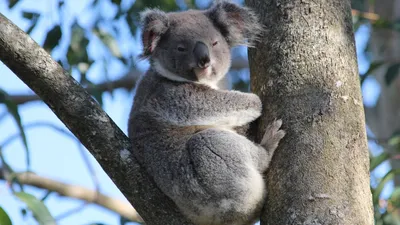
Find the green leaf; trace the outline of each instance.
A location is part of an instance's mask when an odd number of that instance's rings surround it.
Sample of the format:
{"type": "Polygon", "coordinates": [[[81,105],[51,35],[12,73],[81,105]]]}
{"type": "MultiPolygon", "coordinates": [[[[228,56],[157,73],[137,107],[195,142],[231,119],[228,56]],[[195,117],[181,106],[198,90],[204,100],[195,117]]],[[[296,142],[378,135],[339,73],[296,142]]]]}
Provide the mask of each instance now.
{"type": "Polygon", "coordinates": [[[388,68],[386,73],[385,76],[385,80],[387,85],[390,85],[394,79],[398,76],[400,67],[400,63],[397,63],[393,64],[388,68]]]}
{"type": "Polygon", "coordinates": [[[3,175],[7,180],[7,181],[11,183],[10,188],[12,192],[15,192],[14,187],[12,184],[15,182],[16,183],[19,185],[21,191],[25,190],[24,189],[23,185],[18,181],[14,175],[15,174],[13,169],[12,168],[7,162],[2,153],[2,148],[0,145],[0,160],[2,167],[3,171],[3,175]],[[11,176],[8,176],[9,175],[11,176]]]}
{"type": "Polygon", "coordinates": [[[394,191],[392,193],[390,199],[389,197],[389,201],[397,208],[400,208],[400,187],[396,187],[394,191]]]}
{"type": "Polygon", "coordinates": [[[0,207],[0,225],[12,225],[11,219],[10,219],[8,215],[2,207],[0,207]]]}
{"type": "Polygon", "coordinates": [[[88,62],[89,60],[87,49],[89,42],[85,35],[85,30],[75,22],[72,27],[71,41],[67,53],[67,58],[69,65],[76,65],[80,63],[88,62]]]}
{"type": "Polygon", "coordinates": [[[23,208],[22,210],[21,208],[21,213],[23,218],[26,218],[27,214],[27,210],[23,208]]]}
{"type": "Polygon", "coordinates": [[[36,26],[37,24],[35,21],[34,24],[33,22],[27,30],[26,33],[29,34],[31,33],[36,26]]]}
{"type": "Polygon", "coordinates": [[[378,185],[374,191],[373,189],[373,200],[374,204],[377,204],[379,201],[379,197],[382,191],[385,186],[386,183],[394,178],[395,175],[400,175],[400,169],[393,169],[386,173],[386,174],[382,179],[378,185]]]}
{"type": "Polygon", "coordinates": [[[94,0],[92,3],[92,6],[96,6],[98,4],[98,0],[94,0]]]}
{"type": "Polygon", "coordinates": [[[39,200],[42,201],[42,202],[46,200],[53,192],[48,190],[47,190],[46,194],[39,200]]]}
{"type": "Polygon", "coordinates": [[[400,135],[399,133],[398,135],[396,131],[390,139],[389,138],[388,144],[392,146],[399,146],[400,144],[400,135]]]}
{"type": "Polygon", "coordinates": [[[119,49],[118,44],[114,37],[105,31],[98,28],[94,28],[96,29],[93,29],[93,33],[105,44],[113,55],[118,58],[121,58],[121,53],[119,49]]]}
{"type": "Polygon", "coordinates": [[[249,83],[241,79],[239,80],[238,81],[233,83],[233,85],[232,89],[235,90],[241,91],[244,92],[249,92],[249,83]]]}
{"type": "Polygon", "coordinates": [[[373,157],[371,157],[370,164],[370,171],[372,171],[382,163],[391,157],[390,156],[390,155],[384,152],[384,153],[381,154],[377,156],[373,157]]]}
{"type": "Polygon", "coordinates": [[[113,3],[119,6],[121,4],[121,0],[112,0],[112,4],[113,3]]]}
{"type": "Polygon", "coordinates": [[[58,5],[59,10],[64,4],[65,3],[64,0],[59,0],[58,5]]]}
{"type": "Polygon", "coordinates": [[[132,15],[127,15],[126,17],[126,21],[130,29],[129,29],[131,34],[133,35],[131,36],[135,36],[136,35],[136,31],[138,26],[138,21],[137,23],[134,19],[134,16],[132,15]]]}
{"type": "Polygon", "coordinates": [[[383,61],[374,61],[376,62],[372,62],[369,67],[369,68],[365,74],[369,74],[376,70],[378,68],[386,62],[383,61]]]}
{"type": "Polygon", "coordinates": [[[48,32],[45,40],[43,46],[44,49],[49,52],[55,48],[59,43],[60,39],[61,39],[62,35],[61,27],[58,25],[56,25],[48,32]]]}
{"type": "Polygon", "coordinates": [[[0,89],[0,103],[4,103],[6,106],[9,112],[13,117],[16,122],[20,132],[21,136],[26,152],[26,162],[28,170],[30,169],[30,157],[28,145],[26,135],[22,124],[20,115],[18,109],[18,105],[14,103],[14,102],[10,100],[8,95],[5,91],[0,89]]]}
{"type": "Polygon", "coordinates": [[[159,8],[165,11],[175,11],[179,9],[178,5],[177,5],[175,0],[136,0],[134,4],[132,6],[128,11],[129,13],[133,13],[135,14],[141,11],[146,8],[159,8]]]}
{"type": "Polygon", "coordinates": [[[11,9],[18,3],[18,0],[8,0],[8,8],[11,9]]]}
{"type": "Polygon", "coordinates": [[[25,12],[24,10],[23,15],[23,17],[27,19],[31,20],[40,16],[41,15],[35,12],[25,12]]]}
{"type": "Polygon", "coordinates": [[[361,80],[361,84],[363,84],[363,83],[368,76],[377,69],[384,64],[386,63],[383,61],[376,61],[371,63],[370,64],[370,65],[367,71],[363,74],[362,73],[361,80]]]}
{"type": "Polygon", "coordinates": [[[94,98],[99,104],[101,106],[103,106],[103,92],[97,89],[98,88],[93,88],[93,89],[92,93],[91,93],[94,98]]]}
{"type": "Polygon", "coordinates": [[[384,29],[391,29],[392,25],[393,25],[392,22],[386,19],[379,18],[379,19],[375,21],[372,25],[372,26],[375,30],[377,28],[384,29]]]}
{"type": "Polygon", "coordinates": [[[185,3],[187,4],[188,8],[192,9],[196,9],[197,8],[196,1],[194,0],[186,0],[185,3]]]}
{"type": "Polygon", "coordinates": [[[56,222],[45,205],[39,200],[34,196],[25,192],[19,192],[14,195],[16,196],[27,205],[30,211],[32,211],[34,218],[38,221],[40,225],[56,225],[56,222]]]}
{"type": "Polygon", "coordinates": [[[30,34],[34,28],[35,28],[38,23],[37,22],[40,16],[40,14],[32,12],[23,12],[23,16],[28,19],[29,19],[31,24],[30,25],[26,32],[26,33],[30,34]]]}
{"type": "Polygon", "coordinates": [[[122,216],[120,216],[120,225],[125,225],[131,222],[133,222],[128,219],[122,216]]]}

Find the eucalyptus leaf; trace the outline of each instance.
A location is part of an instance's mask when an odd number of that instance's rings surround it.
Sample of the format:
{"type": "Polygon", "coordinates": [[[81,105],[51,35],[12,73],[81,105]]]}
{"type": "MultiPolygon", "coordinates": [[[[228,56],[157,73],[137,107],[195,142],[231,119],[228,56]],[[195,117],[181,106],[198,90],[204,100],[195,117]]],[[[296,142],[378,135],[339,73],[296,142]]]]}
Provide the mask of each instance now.
{"type": "Polygon", "coordinates": [[[59,25],[55,25],[47,34],[46,38],[44,42],[43,47],[46,51],[50,52],[52,50],[58,45],[62,35],[61,27],[59,25]]]}
{"type": "Polygon", "coordinates": [[[29,12],[25,11],[22,13],[24,18],[31,20],[35,18],[40,16],[41,15],[35,12],[29,12]]]}
{"type": "Polygon", "coordinates": [[[35,28],[38,23],[37,22],[40,16],[40,14],[31,12],[23,12],[23,16],[28,19],[30,20],[30,25],[28,29],[27,28],[26,33],[30,34],[34,28],[35,28]]]}
{"type": "Polygon", "coordinates": [[[390,156],[390,155],[385,152],[384,152],[379,155],[374,157],[371,157],[370,164],[370,171],[372,171],[382,163],[391,157],[390,156]]]}
{"type": "Polygon", "coordinates": [[[390,85],[395,79],[399,74],[400,67],[400,63],[397,63],[393,64],[388,68],[386,73],[385,76],[385,80],[387,85],[390,85]]]}
{"type": "Polygon", "coordinates": [[[111,2],[119,6],[121,4],[121,0],[111,0],[111,2]]]}
{"type": "Polygon", "coordinates": [[[6,106],[9,112],[12,116],[16,122],[25,148],[26,152],[26,162],[28,170],[30,169],[30,153],[29,149],[25,132],[21,121],[21,117],[19,113],[18,106],[17,104],[10,100],[8,95],[4,90],[0,89],[0,103],[4,103],[6,106]]]}
{"type": "Polygon", "coordinates": [[[362,74],[361,79],[361,83],[362,85],[368,76],[369,76],[377,69],[381,66],[385,64],[385,62],[383,61],[375,61],[371,63],[370,64],[368,70],[363,74],[362,74]]]}
{"type": "Polygon", "coordinates": [[[378,204],[380,195],[387,182],[393,179],[395,175],[400,175],[400,169],[393,169],[389,171],[388,171],[385,175],[381,180],[378,185],[373,192],[373,201],[375,205],[378,204]]]}
{"type": "Polygon", "coordinates": [[[0,225],[12,225],[11,219],[10,218],[6,212],[1,206],[0,209],[0,225]]]}
{"type": "Polygon", "coordinates": [[[400,145],[400,135],[394,135],[394,136],[390,138],[388,144],[392,146],[396,146],[400,145]]]}
{"type": "Polygon", "coordinates": [[[56,225],[56,221],[50,213],[46,206],[45,207],[44,203],[39,200],[34,196],[25,192],[19,192],[15,193],[16,198],[17,197],[23,202],[26,204],[29,209],[33,214],[34,218],[37,220],[40,225],[56,225]]]}
{"type": "Polygon", "coordinates": [[[121,58],[121,53],[116,40],[112,35],[101,29],[97,28],[95,28],[94,30],[93,28],[93,33],[106,45],[112,54],[113,55],[118,58],[121,58]]]}
{"type": "Polygon", "coordinates": [[[8,0],[8,8],[11,9],[18,3],[18,0],[8,0]]]}
{"type": "Polygon", "coordinates": [[[88,63],[89,59],[87,49],[88,43],[89,45],[89,40],[86,38],[85,31],[79,24],[75,22],[72,26],[71,40],[70,45],[67,52],[67,58],[69,65],[74,66],[72,65],[76,65],[79,63],[88,63]]]}

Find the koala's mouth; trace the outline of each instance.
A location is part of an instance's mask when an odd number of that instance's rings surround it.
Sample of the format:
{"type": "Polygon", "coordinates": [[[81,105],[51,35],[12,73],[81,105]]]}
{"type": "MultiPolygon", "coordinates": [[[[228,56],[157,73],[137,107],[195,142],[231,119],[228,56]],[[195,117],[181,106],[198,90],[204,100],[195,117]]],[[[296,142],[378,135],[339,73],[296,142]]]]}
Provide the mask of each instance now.
{"type": "Polygon", "coordinates": [[[206,78],[210,78],[212,75],[213,74],[213,70],[212,66],[209,66],[205,68],[201,68],[197,67],[193,68],[193,70],[199,80],[206,78]]]}

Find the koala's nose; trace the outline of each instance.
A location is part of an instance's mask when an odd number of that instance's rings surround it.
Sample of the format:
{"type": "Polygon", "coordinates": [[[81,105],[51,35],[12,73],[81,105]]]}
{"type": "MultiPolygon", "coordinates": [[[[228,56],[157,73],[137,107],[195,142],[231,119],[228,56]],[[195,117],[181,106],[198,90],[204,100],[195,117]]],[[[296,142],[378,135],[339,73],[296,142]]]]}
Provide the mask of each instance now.
{"type": "Polygon", "coordinates": [[[197,42],[193,51],[197,61],[198,66],[201,68],[207,68],[210,64],[210,58],[209,53],[208,46],[202,42],[197,42]]]}

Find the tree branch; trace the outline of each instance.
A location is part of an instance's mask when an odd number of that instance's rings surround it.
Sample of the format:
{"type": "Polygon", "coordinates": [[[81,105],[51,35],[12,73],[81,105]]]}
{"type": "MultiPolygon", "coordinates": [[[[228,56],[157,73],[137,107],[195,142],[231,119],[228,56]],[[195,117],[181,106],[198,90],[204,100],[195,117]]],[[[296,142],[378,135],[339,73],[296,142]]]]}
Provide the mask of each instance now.
{"type": "MultiPolygon", "coordinates": [[[[141,72],[137,70],[133,70],[128,73],[128,74],[121,78],[113,81],[108,81],[101,83],[98,84],[94,86],[87,87],[86,90],[88,93],[92,94],[96,92],[108,92],[121,88],[128,90],[130,90],[134,88],[138,79],[140,78],[141,72]]],[[[22,104],[33,101],[41,100],[39,96],[34,94],[22,94],[20,95],[13,95],[9,96],[10,100],[14,102],[16,104],[22,104]]]]}
{"type": "Polygon", "coordinates": [[[352,9],[351,11],[353,16],[357,16],[370,20],[374,22],[380,19],[380,16],[378,14],[370,12],[363,12],[358,10],[352,9]]]}
{"type": "MultiPolygon", "coordinates": [[[[14,174],[20,184],[28,185],[55,192],[63,196],[81,200],[99,205],[112,211],[134,222],[142,223],[144,221],[142,219],[133,207],[127,202],[122,201],[105,195],[81,186],[72,185],[54,180],[47,178],[31,173],[25,172],[27,173],[20,173],[14,174]]],[[[6,180],[2,173],[0,173],[0,179],[6,180]]]]}
{"type": "Polygon", "coordinates": [[[0,13],[0,60],[8,67],[41,98],[67,127],[82,143],[92,154],[124,195],[139,213],[148,225],[163,225],[167,220],[169,224],[190,224],[181,214],[173,202],[158,189],[134,156],[129,138],[125,135],[101,108],[88,92],[83,89],[58,63],[53,60],[49,54],[20,29],[0,13]]]}

